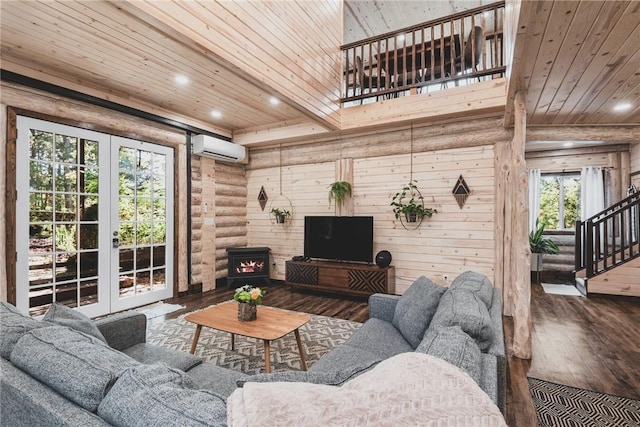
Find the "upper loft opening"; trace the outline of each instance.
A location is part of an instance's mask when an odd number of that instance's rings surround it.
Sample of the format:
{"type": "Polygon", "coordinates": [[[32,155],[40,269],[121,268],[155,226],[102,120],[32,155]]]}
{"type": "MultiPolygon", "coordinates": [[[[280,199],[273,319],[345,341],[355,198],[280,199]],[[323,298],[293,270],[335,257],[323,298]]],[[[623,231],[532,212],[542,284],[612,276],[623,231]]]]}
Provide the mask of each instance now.
{"type": "Polygon", "coordinates": [[[505,75],[504,52],[504,2],[497,2],[377,36],[342,45],[343,82],[341,102],[344,107],[410,94],[431,92],[453,86],[460,86],[501,77],[505,75]]]}

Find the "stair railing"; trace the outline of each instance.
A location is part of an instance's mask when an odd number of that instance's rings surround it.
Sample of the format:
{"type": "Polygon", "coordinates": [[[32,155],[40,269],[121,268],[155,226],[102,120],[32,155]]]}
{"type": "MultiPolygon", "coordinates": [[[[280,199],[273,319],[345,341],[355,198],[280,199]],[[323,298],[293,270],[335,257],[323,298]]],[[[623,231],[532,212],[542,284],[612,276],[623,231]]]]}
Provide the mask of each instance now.
{"type": "Polygon", "coordinates": [[[598,275],[632,259],[640,257],[639,233],[640,229],[640,193],[635,193],[584,221],[576,220],[575,265],[576,271],[585,270],[587,279],[598,275]]]}

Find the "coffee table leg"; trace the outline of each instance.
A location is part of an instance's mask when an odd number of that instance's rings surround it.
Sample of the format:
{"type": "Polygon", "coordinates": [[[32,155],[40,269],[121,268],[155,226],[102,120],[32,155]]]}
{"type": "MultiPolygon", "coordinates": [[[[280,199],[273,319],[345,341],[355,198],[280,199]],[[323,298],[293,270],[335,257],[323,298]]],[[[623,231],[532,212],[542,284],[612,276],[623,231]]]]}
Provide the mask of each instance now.
{"type": "Polygon", "coordinates": [[[190,352],[191,354],[195,354],[195,350],[198,342],[202,327],[202,325],[197,325],[192,344],[190,352]]]}
{"type": "Polygon", "coordinates": [[[300,354],[302,367],[304,371],[307,371],[307,365],[306,363],[304,351],[302,345],[300,336],[299,331],[298,329],[294,329],[296,330],[294,331],[299,351],[300,354]]]}
{"type": "Polygon", "coordinates": [[[265,367],[265,371],[266,373],[270,373],[270,368],[271,370],[270,363],[270,341],[268,340],[264,340],[264,349],[265,367]]]}

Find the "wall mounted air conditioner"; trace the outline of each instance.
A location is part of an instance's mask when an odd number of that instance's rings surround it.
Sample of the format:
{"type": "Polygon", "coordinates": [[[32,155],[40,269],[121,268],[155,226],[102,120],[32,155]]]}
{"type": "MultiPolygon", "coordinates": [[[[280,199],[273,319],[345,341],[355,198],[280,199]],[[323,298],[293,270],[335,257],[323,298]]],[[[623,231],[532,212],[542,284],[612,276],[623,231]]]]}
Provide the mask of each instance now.
{"type": "Polygon", "coordinates": [[[204,135],[196,135],[192,138],[193,154],[199,155],[213,158],[217,160],[229,162],[241,162],[246,157],[246,147],[227,141],[210,136],[204,135]]]}

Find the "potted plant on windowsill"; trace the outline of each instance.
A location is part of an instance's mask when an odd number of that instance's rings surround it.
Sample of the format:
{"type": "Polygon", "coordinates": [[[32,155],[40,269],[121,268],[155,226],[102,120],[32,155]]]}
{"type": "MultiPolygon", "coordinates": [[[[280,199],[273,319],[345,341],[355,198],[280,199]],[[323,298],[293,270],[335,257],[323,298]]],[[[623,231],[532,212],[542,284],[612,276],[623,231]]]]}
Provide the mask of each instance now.
{"type": "Polygon", "coordinates": [[[530,232],[529,239],[531,254],[531,271],[539,272],[542,271],[542,261],[544,254],[559,254],[559,249],[556,243],[549,238],[543,236],[545,228],[544,222],[541,225],[539,219],[536,219],[535,227],[536,229],[530,232]]]}
{"type": "Polygon", "coordinates": [[[395,194],[390,205],[393,206],[393,211],[396,219],[401,219],[403,216],[407,223],[414,223],[419,221],[425,217],[431,217],[438,210],[431,208],[424,208],[424,199],[417,187],[417,181],[413,180],[403,187],[401,191],[395,194]]]}
{"type": "Polygon", "coordinates": [[[287,218],[291,216],[291,214],[288,210],[276,208],[271,209],[271,214],[273,214],[276,220],[276,223],[280,224],[284,224],[285,223],[287,218]]]}

